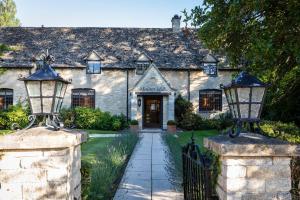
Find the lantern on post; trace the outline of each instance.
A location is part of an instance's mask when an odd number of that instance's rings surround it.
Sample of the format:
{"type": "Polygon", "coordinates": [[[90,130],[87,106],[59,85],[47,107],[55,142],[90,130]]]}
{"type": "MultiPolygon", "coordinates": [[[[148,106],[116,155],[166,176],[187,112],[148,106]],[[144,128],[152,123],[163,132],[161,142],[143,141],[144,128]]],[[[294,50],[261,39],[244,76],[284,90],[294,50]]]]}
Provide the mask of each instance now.
{"type": "Polygon", "coordinates": [[[44,121],[46,126],[51,127],[57,130],[62,126],[58,118],[59,112],[61,108],[66,90],[69,83],[70,85],[70,81],[64,80],[58,73],[54,71],[50,65],[54,61],[54,57],[48,54],[48,49],[46,54],[42,55],[44,61],[43,66],[34,73],[26,78],[20,77],[19,80],[24,81],[28,97],[30,107],[32,115],[29,116],[30,123],[25,129],[29,128],[33,125],[35,121],[37,116],[44,116],[44,121]]]}
{"type": "Polygon", "coordinates": [[[224,90],[229,107],[232,116],[235,122],[234,127],[230,130],[229,135],[231,137],[237,137],[240,133],[242,128],[242,124],[245,122],[250,124],[251,131],[254,131],[254,124],[257,124],[258,129],[260,129],[259,125],[261,113],[263,105],[266,92],[266,89],[269,85],[260,81],[259,79],[253,76],[246,72],[241,72],[230,84],[226,85],[219,85],[224,90]]]}

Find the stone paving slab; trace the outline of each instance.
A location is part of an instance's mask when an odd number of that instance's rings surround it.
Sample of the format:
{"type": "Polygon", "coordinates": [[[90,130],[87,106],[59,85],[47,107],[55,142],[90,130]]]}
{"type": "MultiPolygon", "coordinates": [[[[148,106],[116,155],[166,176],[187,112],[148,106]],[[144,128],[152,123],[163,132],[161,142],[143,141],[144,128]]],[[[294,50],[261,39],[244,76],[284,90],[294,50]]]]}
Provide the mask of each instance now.
{"type": "Polygon", "coordinates": [[[169,176],[167,164],[169,160],[165,151],[167,147],[165,145],[162,140],[160,133],[156,132],[144,132],[141,134],[141,138],[135,149],[127,166],[124,174],[118,189],[113,200],[183,200],[183,194],[176,189],[171,180],[169,176]]]}

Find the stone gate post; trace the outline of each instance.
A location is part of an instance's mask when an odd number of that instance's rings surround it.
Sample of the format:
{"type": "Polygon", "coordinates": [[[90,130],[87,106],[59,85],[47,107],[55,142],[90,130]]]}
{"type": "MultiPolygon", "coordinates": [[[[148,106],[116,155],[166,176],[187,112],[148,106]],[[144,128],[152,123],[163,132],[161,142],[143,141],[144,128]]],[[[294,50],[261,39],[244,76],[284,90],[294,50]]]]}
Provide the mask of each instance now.
{"type": "Polygon", "coordinates": [[[221,172],[218,177],[218,181],[216,189],[221,200],[250,200],[254,199],[267,200],[291,199],[290,191],[291,187],[291,173],[290,164],[291,156],[299,153],[300,147],[296,145],[293,145],[281,140],[268,138],[261,135],[250,133],[242,133],[240,137],[235,138],[231,138],[227,136],[218,136],[209,138],[205,138],[204,143],[206,147],[219,155],[221,164],[221,172]]]}
{"type": "Polygon", "coordinates": [[[81,164],[81,153],[80,144],[88,139],[86,133],[77,132],[66,130],[55,131],[42,127],[25,130],[16,132],[16,133],[3,136],[0,136],[0,199],[4,196],[6,200],[25,199],[64,199],[77,200],[81,199],[81,176],[80,172],[81,164]]]}

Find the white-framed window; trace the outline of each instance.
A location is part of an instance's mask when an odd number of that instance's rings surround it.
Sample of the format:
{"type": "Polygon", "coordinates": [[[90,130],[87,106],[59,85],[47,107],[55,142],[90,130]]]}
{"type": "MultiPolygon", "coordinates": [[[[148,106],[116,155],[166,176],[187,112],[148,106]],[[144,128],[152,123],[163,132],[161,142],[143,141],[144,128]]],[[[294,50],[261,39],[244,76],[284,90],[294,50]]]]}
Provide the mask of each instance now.
{"type": "Polygon", "coordinates": [[[203,69],[204,73],[210,76],[217,76],[217,65],[214,63],[206,63],[203,65],[203,69]]]}
{"type": "Polygon", "coordinates": [[[89,74],[101,74],[101,62],[99,61],[87,61],[87,69],[86,73],[89,74]]]}

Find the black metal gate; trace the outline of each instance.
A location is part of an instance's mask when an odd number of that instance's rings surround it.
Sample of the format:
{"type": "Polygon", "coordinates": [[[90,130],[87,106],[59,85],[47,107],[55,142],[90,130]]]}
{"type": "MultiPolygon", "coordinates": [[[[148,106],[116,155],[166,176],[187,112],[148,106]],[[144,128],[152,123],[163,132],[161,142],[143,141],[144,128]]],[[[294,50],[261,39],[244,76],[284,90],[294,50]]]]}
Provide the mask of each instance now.
{"type": "Polygon", "coordinates": [[[215,192],[212,179],[214,171],[211,167],[211,163],[210,158],[200,152],[199,146],[195,144],[193,137],[192,136],[192,141],[182,148],[183,175],[183,179],[184,199],[187,200],[219,200],[215,192]]]}

